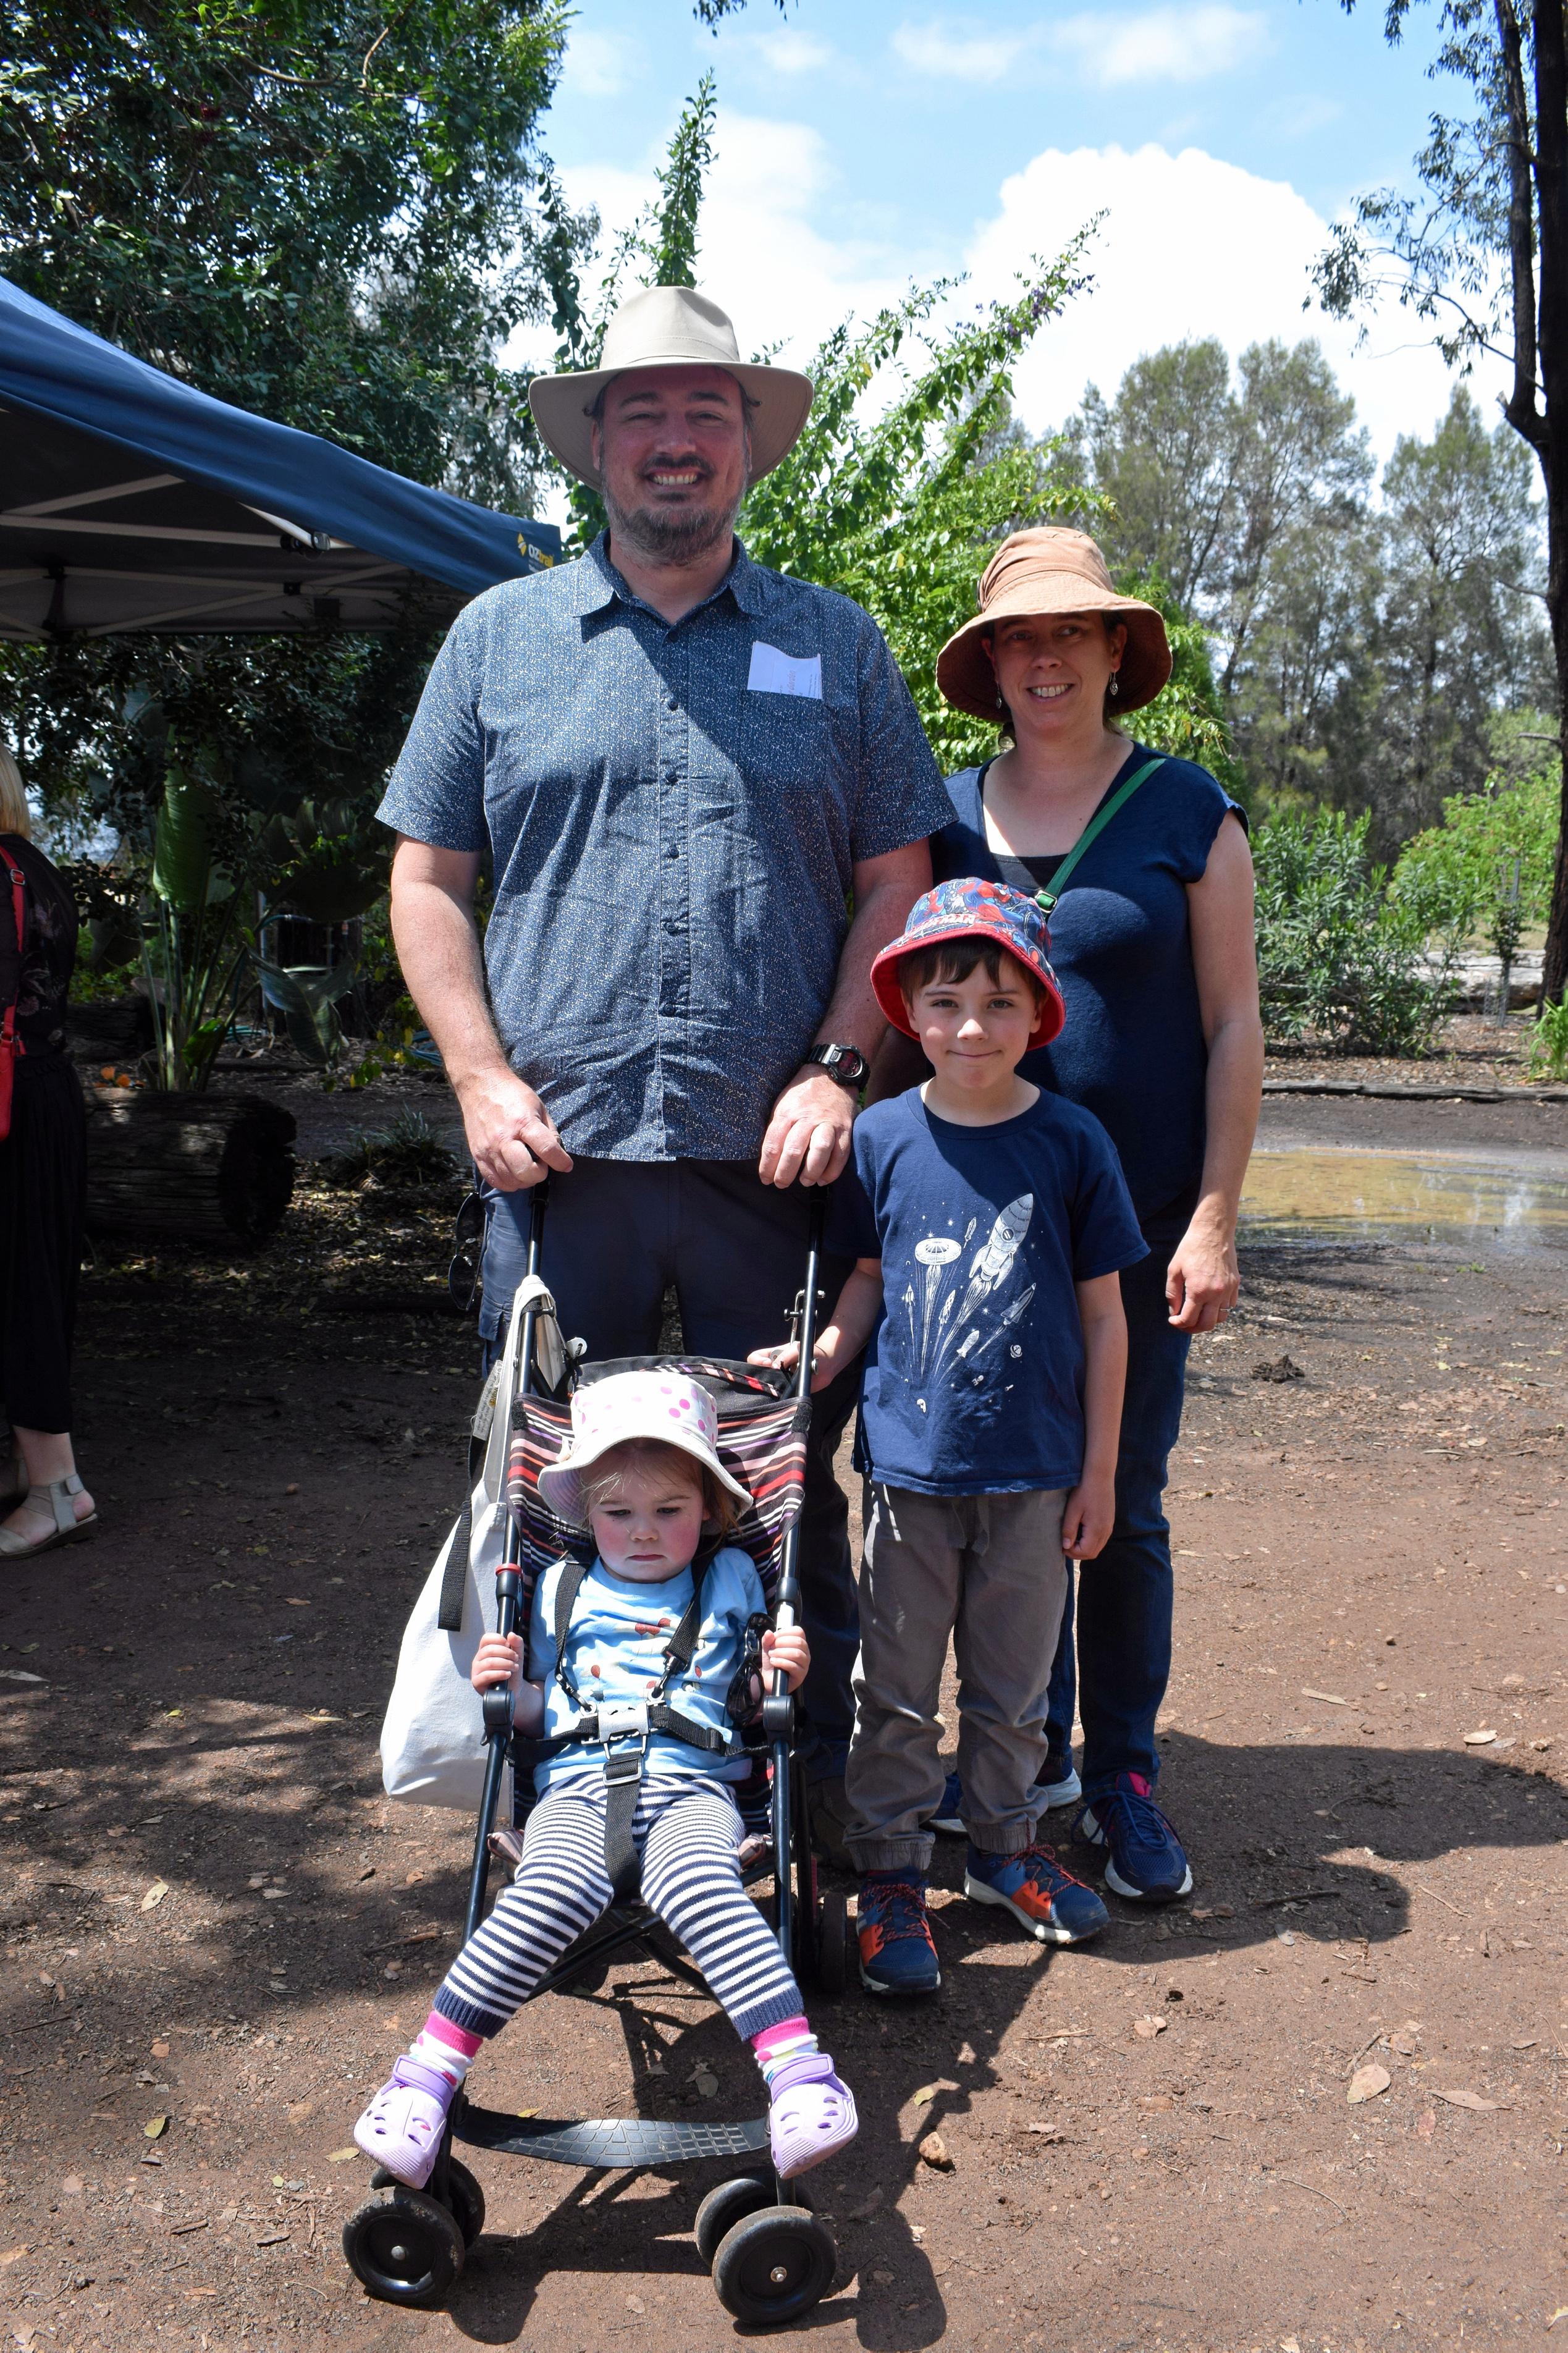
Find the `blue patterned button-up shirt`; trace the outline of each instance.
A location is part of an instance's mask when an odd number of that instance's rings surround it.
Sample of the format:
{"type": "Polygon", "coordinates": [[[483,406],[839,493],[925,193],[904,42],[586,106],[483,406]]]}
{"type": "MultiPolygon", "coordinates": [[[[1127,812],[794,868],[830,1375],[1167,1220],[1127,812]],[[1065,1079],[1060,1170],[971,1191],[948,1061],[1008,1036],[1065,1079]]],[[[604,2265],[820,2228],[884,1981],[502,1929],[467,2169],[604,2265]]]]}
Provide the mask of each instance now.
{"type": "Polygon", "coordinates": [[[403,833],[441,849],[492,854],[495,894],[484,947],[493,1012],[512,1068],[540,1093],[574,1154],[637,1161],[754,1156],[774,1099],[800,1063],[829,1004],[845,935],[853,866],[922,839],[951,819],[952,808],[906,685],[876,624],[847,597],[758,567],[738,543],[730,574],[707,601],[672,626],[631,593],[599,539],[582,560],[489,590],[462,610],[437,658],[378,815],[403,833]]]}

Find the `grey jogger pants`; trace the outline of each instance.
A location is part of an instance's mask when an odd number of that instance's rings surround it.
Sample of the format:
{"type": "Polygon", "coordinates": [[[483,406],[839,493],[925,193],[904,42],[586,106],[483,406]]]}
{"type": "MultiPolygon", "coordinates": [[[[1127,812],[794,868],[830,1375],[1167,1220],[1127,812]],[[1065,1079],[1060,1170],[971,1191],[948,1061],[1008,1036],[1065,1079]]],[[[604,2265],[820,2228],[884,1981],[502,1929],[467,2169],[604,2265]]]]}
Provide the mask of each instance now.
{"type": "Polygon", "coordinates": [[[959,1764],[968,1835],[982,1852],[1013,1854],[1030,1843],[1041,1808],[1034,1783],[1044,1755],[1047,1687],[1066,1594],[1066,1569],[1060,1541],[1065,1490],[940,1498],[871,1484],[867,1491],[860,1604],[860,1649],[853,1677],[857,1715],[846,1779],[852,1820],[846,1839],[858,1870],[928,1869],[934,1841],[927,1824],[941,1809],[946,1774],[939,1757],[938,1698],[950,1633],[953,1638],[959,1681],[959,1764]]]}

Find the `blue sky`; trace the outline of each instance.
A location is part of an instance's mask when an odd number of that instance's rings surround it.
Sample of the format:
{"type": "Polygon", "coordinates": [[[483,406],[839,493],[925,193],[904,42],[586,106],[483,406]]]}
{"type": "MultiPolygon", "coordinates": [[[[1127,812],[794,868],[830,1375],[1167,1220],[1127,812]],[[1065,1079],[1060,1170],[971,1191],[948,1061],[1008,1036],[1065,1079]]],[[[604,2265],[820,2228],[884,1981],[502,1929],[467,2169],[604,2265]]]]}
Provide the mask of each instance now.
{"type": "MultiPolygon", "coordinates": [[[[1110,391],[1138,350],[1186,334],[1218,333],[1234,353],[1257,336],[1319,333],[1384,456],[1400,431],[1427,431],[1447,404],[1449,379],[1412,322],[1395,311],[1377,320],[1359,353],[1349,332],[1300,307],[1327,222],[1368,185],[1405,184],[1431,109],[1448,94],[1426,78],[1435,10],[1418,7],[1405,46],[1391,52],[1382,38],[1383,0],[1362,0],[1350,18],[1331,0],[1122,0],[1111,9],[1074,1],[963,12],[892,0],[797,0],[786,17],[759,0],[712,37],[694,22],[687,0],[583,0],[545,139],[576,201],[594,200],[612,226],[636,211],[682,101],[706,67],[716,72],[721,112],[698,276],[732,311],[748,348],[782,339],[798,360],[840,316],[863,311],[914,279],[967,269],[976,294],[1003,292],[1032,252],[1054,253],[1096,211],[1107,212],[1091,257],[1097,288],[1047,330],[1017,374],[1019,409],[1037,430],[1061,420],[1091,376],[1110,391]]],[[[1476,382],[1486,402],[1497,379],[1476,382]]]]}

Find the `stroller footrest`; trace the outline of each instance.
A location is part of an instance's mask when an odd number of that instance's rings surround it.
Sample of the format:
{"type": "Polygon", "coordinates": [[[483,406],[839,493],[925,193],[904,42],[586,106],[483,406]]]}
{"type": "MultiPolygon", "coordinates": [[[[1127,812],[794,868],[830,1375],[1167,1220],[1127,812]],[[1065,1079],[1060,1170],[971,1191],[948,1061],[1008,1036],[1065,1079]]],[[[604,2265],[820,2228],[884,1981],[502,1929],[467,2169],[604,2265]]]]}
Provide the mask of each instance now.
{"type": "Polygon", "coordinates": [[[747,2158],[769,2149],[768,2119],[707,2123],[651,2119],[589,2119],[574,2122],[527,2118],[464,2103],[452,2128],[455,2138],[469,2146],[590,2168],[637,2168],[709,2158],[747,2158]]]}

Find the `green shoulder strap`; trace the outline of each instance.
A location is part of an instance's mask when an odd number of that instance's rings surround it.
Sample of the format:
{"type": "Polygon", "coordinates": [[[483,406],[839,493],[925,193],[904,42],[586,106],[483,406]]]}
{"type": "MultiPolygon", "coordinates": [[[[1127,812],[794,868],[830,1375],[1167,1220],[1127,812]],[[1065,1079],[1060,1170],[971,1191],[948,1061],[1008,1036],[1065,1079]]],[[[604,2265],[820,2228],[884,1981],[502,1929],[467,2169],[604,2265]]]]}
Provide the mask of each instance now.
{"type": "Polygon", "coordinates": [[[1072,872],[1100,833],[1146,780],[1163,764],[1164,755],[1158,755],[1140,766],[1094,815],[1080,835],[1077,842],[1057,868],[1046,888],[1036,893],[1037,902],[1047,915],[1052,913],[1072,872]]]}

